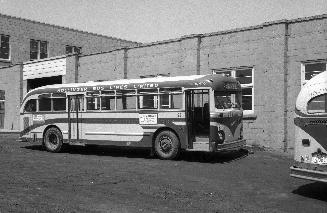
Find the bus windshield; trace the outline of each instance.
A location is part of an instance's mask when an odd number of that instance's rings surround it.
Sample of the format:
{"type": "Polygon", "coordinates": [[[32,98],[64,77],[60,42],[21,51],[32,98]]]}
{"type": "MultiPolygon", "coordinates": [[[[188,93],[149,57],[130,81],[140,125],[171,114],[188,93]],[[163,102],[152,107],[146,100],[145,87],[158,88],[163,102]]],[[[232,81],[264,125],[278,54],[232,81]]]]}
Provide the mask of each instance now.
{"type": "Polygon", "coordinates": [[[214,95],[215,105],[216,109],[240,109],[241,107],[241,102],[240,97],[241,99],[241,94],[237,92],[238,93],[228,93],[224,92],[224,93],[219,92],[215,92],[214,95]]]}

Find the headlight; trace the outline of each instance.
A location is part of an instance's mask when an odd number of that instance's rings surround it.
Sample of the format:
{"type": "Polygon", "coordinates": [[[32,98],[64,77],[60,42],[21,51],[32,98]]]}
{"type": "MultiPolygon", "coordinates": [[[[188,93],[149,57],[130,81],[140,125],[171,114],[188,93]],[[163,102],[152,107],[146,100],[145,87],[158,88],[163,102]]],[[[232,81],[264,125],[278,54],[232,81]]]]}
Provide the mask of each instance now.
{"type": "Polygon", "coordinates": [[[221,130],[217,132],[217,142],[218,144],[222,144],[224,142],[225,138],[225,136],[224,131],[221,130]]]}

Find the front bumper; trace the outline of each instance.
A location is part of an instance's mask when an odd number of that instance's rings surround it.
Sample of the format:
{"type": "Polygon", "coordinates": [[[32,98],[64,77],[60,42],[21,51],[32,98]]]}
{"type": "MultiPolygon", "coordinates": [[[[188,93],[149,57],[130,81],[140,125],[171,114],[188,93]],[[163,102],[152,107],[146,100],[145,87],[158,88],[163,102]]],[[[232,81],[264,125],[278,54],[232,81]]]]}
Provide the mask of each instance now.
{"type": "Polygon", "coordinates": [[[240,140],[239,140],[224,144],[217,144],[216,147],[215,151],[219,151],[232,150],[238,149],[244,147],[246,144],[246,140],[244,139],[240,140]]]}
{"type": "Polygon", "coordinates": [[[290,171],[290,176],[292,177],[309,180],[323,182],[327,183],[327,172],[325,171],[320,171],[308,169],[301,168],[293,166],[291,168],[290,166],[291,173],[290,171]]]}

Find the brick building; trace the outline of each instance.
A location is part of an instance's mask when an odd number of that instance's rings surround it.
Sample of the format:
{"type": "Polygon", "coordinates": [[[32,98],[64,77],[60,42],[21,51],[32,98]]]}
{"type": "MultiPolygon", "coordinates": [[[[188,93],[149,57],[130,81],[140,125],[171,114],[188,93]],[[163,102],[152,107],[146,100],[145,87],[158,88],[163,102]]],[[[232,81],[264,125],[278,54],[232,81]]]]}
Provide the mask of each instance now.
{"type": "MultiPolygon", "coordinates": [[[[19,82],[22,82],[18,74],[15,76],[15,67],[13,67],[14,71],[5,72],[1,67],[11,67],[20,63],[29,61],[45,59],[63,55],[80,53],[81,54],[88,54],[98,52],[108,51],[119,48],[134,46],[138,43],[115,38],[82,31],[67,28],[29,20],[0,14],[0,103],[0,128],[13,129],[17,129],[16,125],[8,121],[8,117],[12,117],[11,109],[13,105],[17,107],[17,100],[11,103],[9,96],[15,95],[22,96],[17,89],[22,87],[19,82]],[[6,102],[4,101],[6,97],[6,102]]],[[[29,89],[37,87],[45,84],[62,83],[66,81],[62,74],[65,65],[62,60],[54,66],[58,67],[50,74],[30,77],[25,83],[25,87],[29,89]],[[37,78],[42,76],[42,79],[37,78]]]]}
{"type": "MultiPolygon", "coordinates": [[[[326,70],[327,55],[325,49],[327,42],[327,15],[309,17],[290,20],[283,20],[264,23],[260,25],[238,29],[205,34],[190,35],[175,39],[117,49],[101,53],[72,55],[49,59],[52,64],[62,63],[64,68],[61,74],[66,82],[83,82],[91,80],[111,80],[123,78],[138,78],[145,75],[154,75],[163,74],[172,76],[217,73],[223,73],[236,77],[243,85],[243,105],[245,110],[244,133],[249,144],[256,144],[274,149],[287,151],[292,150],[294,141],[293,111],[296,97],[302,85],[314,75],[326,70]]],[[[44,77],[58,75],[42,61],[40,62],[29,62],[7,68],[0,69],[0,76],[8,76],[4,82],[20,82],[6,88],[16,94],[16,103],[19,107],[19,98],[25,94],[28,88],[28,80],[34,76],[44,77]]],[[[12,108],[10,112],[6,113],[5,128],[18,128],[17,109],[12,108]]],[[[4,83],[0,82],[0,90],[4,83]]],[[[8,97],[5,102],[11,102],[8,97]]]]}

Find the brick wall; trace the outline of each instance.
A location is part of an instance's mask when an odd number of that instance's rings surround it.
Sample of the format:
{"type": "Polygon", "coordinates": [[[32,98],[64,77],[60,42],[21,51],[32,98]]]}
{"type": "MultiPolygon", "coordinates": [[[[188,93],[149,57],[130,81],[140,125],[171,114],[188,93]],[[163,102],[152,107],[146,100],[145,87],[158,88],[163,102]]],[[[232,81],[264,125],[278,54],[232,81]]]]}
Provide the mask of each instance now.
{"type": "Polygon", "coordinates": [[[170,73],[171,76],[188,75],[192,75],[196,74],[196,60],[197,54],[196,50],[197,44],[197,38],[190,38],[188,39],[178,40],[174,40],[170,42],[157,44],[149,45],[139,48],[129,49],[127,55],[128,53],[127,68],[127,74],[128,78],[138,78],[142,75],[165,74],[170,73]]]}
{"type": "Polygon", "coordinates": [[[288,121],[287,126],[289,134],[288,133],[289,148],[293,149],[294,145],[294,125],[293,120],[295,104],[296,98],[301,88],[301,62],[311,60],[323,59],[327,60],[327,55],[326,51],[327,47],[327,19],[318,19],[307,21],[290,23],[289,28],[289,47],[288,56],[289,60],[288,67],[289,71],[288,80],[288,113],[288,121]]]}
{"type": "Polygon", "coordinates": [[[120,50],[108,53],[97,54],[86,56],[79,57],[78,78],[78,82],[83,82],[101,80],[113,80],[120,79],[124,78],[124,50],[120,50]]]}
{"type": "Polygon", "coordinates": [[[292,150],[294,142],[294,131],[293,116],[296,97],[301,87],[301,62],[309,60],[326,59],[326,47],[327,18],[313,18],[305,20],[281,21],[243,29],[184,37],[176,39],[148,44],[134,48],[120,49],[104,53],[67,57],[67,73],[64,77],[64,82],[82,82],[100,80],[112,80],[126,78],[138,78],[142,75],[165,74],[170,73],[171,76],[200,74],[209,74],[215,69],[245,66],[254,68],[254,114],[246,117],[244,124],[244,134],[249,144],[255,144],[279,150],[292,150]]]}
{"type": "Polygon", "coordinates": [[[20,62],[24,62],[30,60],[30,39],[48,41],[49,58],[51,57],[65,54],[65,46],[68,45],[82,47],[82,54],[88,54],[98,52],[108,51],[126,46],[133,46],[137,43],[118,39],[84,32],[47,24],[37,22],[3,15],[0,14],[0,34],[5,34],[10,36],[11,56],[11,63],[16,64],[20,62]]]}
{"type": "Polygon", "coordinates": [[[91,80],[112,80],[119,79],[124,77],[124,69],[127,73],[127,78],[138,78],[142,75],[162,74],[166,74],[170,73],[171,76],[200,74],[207,74],[211,73],[213,69],[244,66],[254,67],[254,115],[245,120],[244,129],[245,138],[247,139],[249,144],[255,144],[268,147],[275,149],[283,149],[285,133],[284,126],[284,64],[285,24],[281,23],[232,33],[219,34],[200,37],[187,37],[179,39],[154,43],[135,48],[128,48],[124,58],[124,50],[120,50],[107,53],[84,56],[79,58],[79,82],[83,82],[91,80]]]}
{"type": "Polygon", "coordinates": [[[21,90],[20,89],[20,66],[15,66],[8,68],[4,69],[0,68],[0,90],[4,90],[5,92],[5,112],[4,129],[11,130],[19,130],[19,114],[21,90]]]}
{"type": "Polygon", "coordinates": [[[210,36],[202,38],[201,45],[201,73],[209,74],[214,69],[245,66],[254,67],[254,115],[249,117],[244,123],[244,134],[249,144],[256,144],[269,147],[276,149],[282,149],[284,145],[284,135],[283,116],[284,102],[283,98],[284,84],[284,70],[283,66],[284,56],[284,39],[285,29],[284,24],[275,24],[249,30],[210,36]]]}

